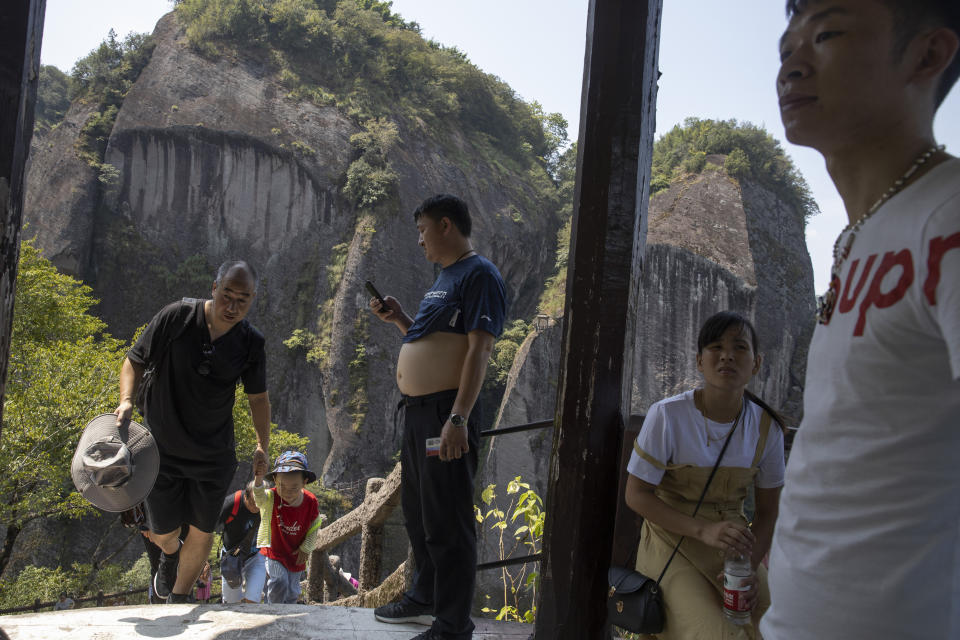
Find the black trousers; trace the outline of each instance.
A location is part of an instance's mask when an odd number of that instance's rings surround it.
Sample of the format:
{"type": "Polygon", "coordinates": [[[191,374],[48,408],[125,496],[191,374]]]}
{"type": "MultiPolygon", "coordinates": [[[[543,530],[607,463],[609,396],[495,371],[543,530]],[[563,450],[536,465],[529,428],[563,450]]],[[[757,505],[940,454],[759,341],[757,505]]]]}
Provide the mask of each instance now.
{"type": "Polygon", "coordinates": [[[478,458],[479,427],[469,426],[468,440],[470,451],[459,459],[443,462],[436,456],[426,456],[426,439],[440,437],[442,428],[450,414],[458,390],[449,390],[423,396],[404,397],[405,413],[401,458],[403,472],[401,497],[406,529],[411,543],[416,565],[412,587],[404,597],[422,605],[433,605],[436,618],[434,629],[451,638],[470,638],[474,627],[470,618],[475,584],[477,557],[477,541],[473,502],[475,476],[478,458]]]}

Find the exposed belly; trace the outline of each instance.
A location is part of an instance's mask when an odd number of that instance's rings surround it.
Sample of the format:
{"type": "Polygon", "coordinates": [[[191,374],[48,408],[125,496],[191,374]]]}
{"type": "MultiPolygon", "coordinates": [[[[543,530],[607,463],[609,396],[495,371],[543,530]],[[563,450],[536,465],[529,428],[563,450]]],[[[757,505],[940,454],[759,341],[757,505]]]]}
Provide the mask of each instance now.
{"type": "Polygon", "coordinates": [[[413,342],[403,344],[399,354],[397,366],[397,384],[402,394],[413,396],[424,395],[444,390],[458,388],[462,368],[468,348],[468,341],[466,335],[442,332],[435,332],[413,342]]]}

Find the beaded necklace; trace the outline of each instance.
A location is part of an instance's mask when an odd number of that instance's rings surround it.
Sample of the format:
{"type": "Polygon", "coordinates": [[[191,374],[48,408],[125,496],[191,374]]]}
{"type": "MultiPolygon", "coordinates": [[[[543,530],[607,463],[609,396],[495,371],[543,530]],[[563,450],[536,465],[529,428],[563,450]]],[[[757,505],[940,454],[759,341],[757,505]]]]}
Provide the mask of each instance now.
{"type": "Polygon", "coordinates": [[[902,190],[909,179],[936,153],[945,150],[945,145],[935,145],[924,152],[916,159],[905,173],[893,183],[867,211],[864,215],[855,222],[848,224],[838,236],[833,247],[833,263],[830,274],[830,281],[828,289],[823,295],[818,297],[816,317],[820,324],[828,324],[839,296],[841,281],[840,274],[841,268],[851,251],[857,233],[864,223],[887,201],[902,190]],[[841,241],[846,234],[846,240],[841,249],[841,241]]]}

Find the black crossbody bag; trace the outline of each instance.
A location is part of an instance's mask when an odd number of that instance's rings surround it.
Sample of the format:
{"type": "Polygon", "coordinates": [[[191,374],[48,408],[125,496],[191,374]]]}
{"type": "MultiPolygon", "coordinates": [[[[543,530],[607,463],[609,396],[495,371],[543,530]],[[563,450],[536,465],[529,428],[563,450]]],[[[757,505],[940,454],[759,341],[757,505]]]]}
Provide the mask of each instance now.
{"type": "MultiPolygon", "coordinates": [[[[679,549],[684,537],[681,537],[674,548],[659,577],[655,580],[630,568],[615,566],[608,569],[608,624],[636,633],[653,634],[662,632],[664,625],[663,598],[660,584],[668,568],[679,549]]],[[[729,444],[733,434],[740,423],[744,410],[743,405],[708,478],[691,517],[695,516],[701,505],[729,444]]]]}

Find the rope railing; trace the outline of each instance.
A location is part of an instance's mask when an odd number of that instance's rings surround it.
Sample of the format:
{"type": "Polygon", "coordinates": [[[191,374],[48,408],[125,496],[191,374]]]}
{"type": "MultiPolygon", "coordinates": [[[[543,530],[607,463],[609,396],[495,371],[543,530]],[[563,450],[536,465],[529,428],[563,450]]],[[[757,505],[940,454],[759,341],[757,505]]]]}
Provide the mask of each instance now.
{"type": "MultiPolygon", "coordinates": [[[[148,587],[128,590],[111,594],[105,594],[101,591],[98,591],[97,595],[73,599],[74,606],[70,608],[81,608],[77,605],[87,602],[95,602],[97,607],[103,606],[106,601],[130,595],[145,593],[148,591],[148,587]]],[[[4,609],[0,609],[0,615],[27,612],[39,612],[41,609],[52,608],[57,604],[58,600],[43,602],[38,598],[30,605],[4,609]]]]}
{"type": "MultiPolygon", "coordinates": [[[[150,587],[140,587],[105,595],[101,589],[96,595],[77,598],[73,598],[73,605],[71,609],[81,608],[80,604],[94,602],[96,607],[109,606],[109,601],[115,601],[111,604],[116,604],[117,599],[132,595],[147,594],[150,587]]],[[[30,612],[38,612],[43,609],[52,609],[58,601],[41,602],[39,598],[30,605],[4,609],[0,609],[0,615],[30,612]]],[[[219,574],[215,572],[211,576],[211,590],[210,601],[218,600],[221,595],[219,574]]]]}

